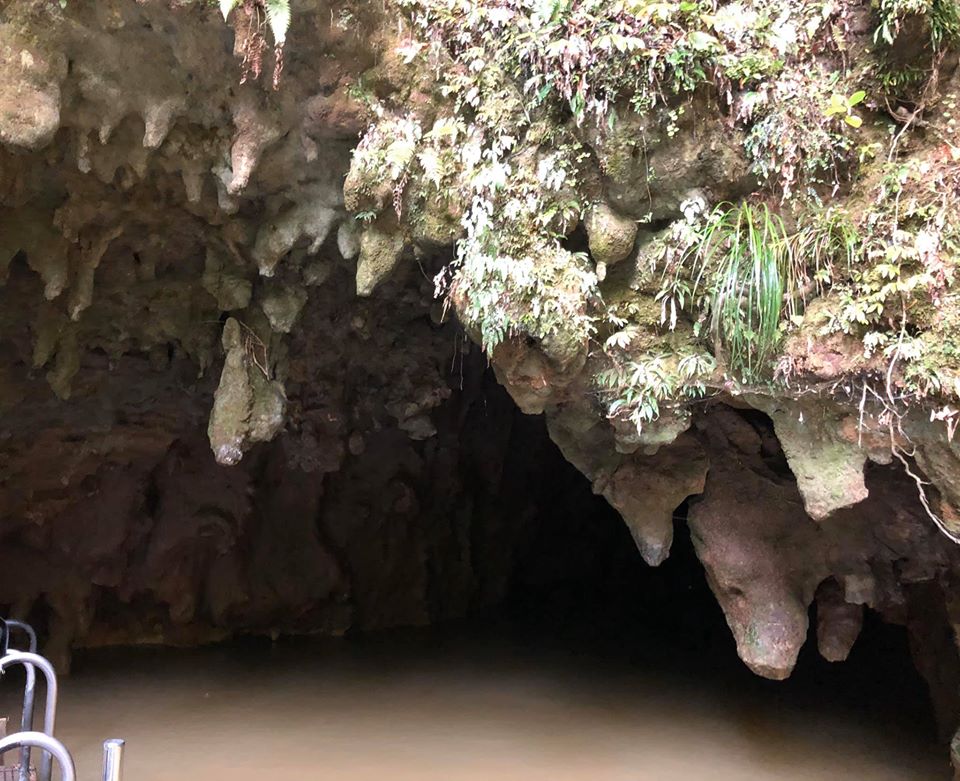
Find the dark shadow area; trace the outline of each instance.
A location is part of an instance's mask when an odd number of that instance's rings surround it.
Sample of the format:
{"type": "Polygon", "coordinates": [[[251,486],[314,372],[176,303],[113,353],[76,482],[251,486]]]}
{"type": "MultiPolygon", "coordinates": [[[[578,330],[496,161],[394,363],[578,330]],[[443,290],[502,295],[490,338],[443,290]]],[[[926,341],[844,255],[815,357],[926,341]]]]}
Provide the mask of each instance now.
{"type": "MultiPolygon", "coordinates": [[[[833,664],[820,657],[815,644],[816,606],[811,607],[809,635],[792,676],[785,682],[768,681],[751,673],[740,660],[722,612],[709,587],[685,525],[686,503],[677,509],[672,554],[659,568],[646,566],[622,520],[603,498],[593,495],[586,480],[567,462],[556,462],[556,484],[565,487],[522,550],[507,602],[493,624],[525,647],[547,649],[578,667],[587,667],[599,676],[608,664],[612,669],[625,666],[656,678],[667,689],[708,691],[719,700],[731,698],[747,709],[762,702],[764,712],[780,710],[814,720],[836,717],[883,731],[892,740],[904,740],[932,756],[945,757],[945,747],[937,742],[937,727],[925,682],[912,664],[906,629],[883,622],[876,614],[867,610],[864,627],[847,661],[833,664]]],[[[943,779],[949,775],[945,759],[943,779]]]]}

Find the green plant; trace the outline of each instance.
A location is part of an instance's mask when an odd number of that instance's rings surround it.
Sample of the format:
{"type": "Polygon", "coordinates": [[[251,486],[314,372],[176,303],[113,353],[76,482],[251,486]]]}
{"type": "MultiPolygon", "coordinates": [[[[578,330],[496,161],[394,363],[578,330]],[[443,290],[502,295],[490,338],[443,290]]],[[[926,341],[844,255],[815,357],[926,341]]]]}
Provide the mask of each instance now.
{"type": "MultiPolygon", "coordinates": [[[[262,8],[266,22],[269,26],[273,37],[275,46],[283,47],[291,18],[289,0],[258,0],[253,4],[262,8]]],[[[232,11],[240,4],[242,0],[219,0],[219,8],[226,22],[232,11]]]]}
{"type": "MultiPolygon", "coordinates": [[[[923,247],[924,239],[902,230],[893,235],[891,242],[877,242],[868,254],[873,261],[872,265],[852,269],[851,280],[838,288],[840,306],[829,319],[826,330],[855,334],[861,333],[867,328],[875,328],[887,322],[896,322],[901,331],[906,328],[909,311],[934,287],[936,280],[924,263],[923,247]]],[[[873,348],[886,344],[878,335],[871,338],[873,348]]]]}
{"type": "Polygon", "coordinates": [[[638,431],[642,429],[643,424],[655,420],[660,414],[660,404],[671,397],[676,393],[677,377],[667,368],[667,355],[648,355],[637,361],[631,361],[624,365],[598,376],[598,382],[609,398],[607,413],[611,418],[622,414],[636,425],[638,431]]]}
{"type": "Polygon", "coordinates": [[[920,64],[891,64],[887,58],[881,57],[876,72],[876,80],[880,88],[881,94],[900,100],[916,94],[918,90],[930,76],[931,68],[920,64]]]}
{"type": "Polygon", "coordinates": [[[842,273],[848,277],[859,264],[863,256],[863,240],[857,228],[845,212],[834,208],[821,209],[815,208],[805,222],[801,222],[790,238],[790,257],[793,268],[793,276],[796,280],[796,290],[804,300],[814,288],[821,294],[842,273]]]}
{"type": "Polygon", "coordinates": [[[785,315],[796,324],[803,321],[799,314],[813,291],[821,293],[838,278],[847,279],[864,256],[863,239],[847,214],[837,209],[815,210],[789,234],[781,218],[765,204],[744,203],[736,206],[721,204],[703,219],[693,218],[676,221],[663,253],[666,266],[655,301],[660,304],[660,324],[676,329],[679,312],[687,307],[694,311],[694,332],[699,335],[702,323],[707,323],[716,355],[725,357],[730,369],[742,382],[761,383],[780,341],[785,315]]]}
{"type": "Polygon", "coordinates": [[[644,425],[658,419],[665,407],[679,407],[706,394],[706,380],[717,366],[713,357],[704,353],[686,351],[675,353],[647,353],[623,360],[624,349],[615,335],[604,344],[604,351],[610,360],[610,366],[596,375],[596,382],[600,397],[605,404],[608,417],[629,420],[640,433],[644,425]]]}
{"type": "Polygon", "coordinates": [[[829,102],[823,112],[826,117],[841,115],[844,122],[854,128],[858,128],[862,125],[863,119],[852,110],[866,98],[866,91],[859,90],[847,97],[835,92],[831,96],[829,102]]]}
{"type": "Polygon", "coordinates": [[[692,296],[692,292],[689,282],[685,279],[678,276],[669,276],[664,279],[660,289],[655,296],[655,301],[661,304],[660,326],[669,325],[669,330],[674,330],[677,325],[679,312],[683,310],[692,296]]]}
{"type": "Polygon", "coordinates": [[[960,7],[955,0],[934,0],[930,4],[929,14],[931,43],[936,51],[948,44],[952,45],[960,41],[960,7]]]}
{"type": "Polygon", "coordinates": [[[899,34],[902,24],[907,17],[916,16],[925,18],[928,26],[930,45],[934,51],[941,49],[945,44],[957,42],[960,38],[960,9],[955,0],[879,0],[878,6],[879,24],[873,37],[877,43],[883,42],[889,46],[893,44],[899,34]]]}
{"type": "Polygon", "coordinates": [[[516,140],[509,136],[497,135],[489,148],[474,148],[467,157],[472,166],[461,174],[470,208],[461,220],[467,234],[457,243],[455,260],[437,277],[437,293],[454,302],[465,324],[477,331],[483,348],[490,352],[509,336],[524,334],[561,350],[582,348],[596,328],[591,306],[599,300],[597,274],[585,254],[567,251],[562,245],[563,224],[580,220],[582,205],[570,196],[569,183],[574,177],[581,146],[576,142],[560,143],[554,153],[509,167],[503,162],[516,140]]]}
{"type": "Polygon", "coordinates": [[[697,244],[688,251],[694,281],[693,296],[702,288],[707,294],[707,305],[715,353],[725,355],[731,369],[739,373],[744,381],[757,380],[764,372],[779,343],[781,314],[785,307],[793,315],[796,289],[796,268],[791,259],[791,247],[782,219],[765,204],[756,205],[745,203],[736,206],[719,206],[708,219],[697,244]]]}
{"type": "Polygon", "coordinates": [[[825,90],[832,84],[836,87],[836,78],[815,70],[803,71],[795,69],[783,73],[778,79],[765,82],[756,90],[744,96],[742,114],[753,122],[745,143],[745,149],[752,160],[755,173],[774,190],[781,192],[784,200],[790,198],[801,184],[811,190],[820,185],[829,185],[834,192],[839,186],[843,175],[853,161],[854,143],[849,134],[850,128],[857,127],[862,120],[852,112],[852,106],[863,100],[858,91],[848,99],[825,90]],[[846,123],[838,125],[832,118],[842,111],[846,123]]]}
{"type": "Polygon", "coordinates": [[[778,40],[772,22],[773,7],[761,2],[751,24],[743,26],[741,18],[707,0],[609,2],[605,0],[551,0],[507,4],[494,0],[460,3],[443,0],[399,0],[416,26],[424,31],[427,43],[410,48],[413,56],[441,45],[452,58],[468,64],[469,73],[448,72],[446,93],[479,109],[485,102],[484,76],[497,68],[517,82],[528,112],[543,105],[564,105],[579,125],[589,117],[600,123],[611,121],[611,108],[619,101],[628,102],[635,111],[645,111],[709,82],[747,86],[779,72],[784,66],[784,44],[778,40]]]}

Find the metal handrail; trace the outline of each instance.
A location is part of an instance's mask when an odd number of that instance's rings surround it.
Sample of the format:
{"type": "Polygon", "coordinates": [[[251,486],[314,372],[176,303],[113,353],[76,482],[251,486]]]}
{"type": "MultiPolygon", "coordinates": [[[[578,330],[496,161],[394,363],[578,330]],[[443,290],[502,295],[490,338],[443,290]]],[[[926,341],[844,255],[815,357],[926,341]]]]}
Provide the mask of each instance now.
{"type": "MultiPolygon", "coordinates": [[[[35,671],[32,665],[27,664],[25,668],[25,681],[23,705],[21,721],[21,732],[28,732],[33,730],[33,723],[35,688],[35,671]]],[[[6,637],[9,645],[10,629],[19,629],[28,636],[28,651],[36,654],[38,645],[36,631],[28,624],[15,619],[0,620],[5,624],[7,632],[6,637]]],[[[19,781],[29,781],[29,770],[31,759],[31,750],[28,744],[20,749],[19,781]]]]}
{"type": "Polygon", "coordinates": [[[32,626],[24,622],[14,619],[5,619],[8,628],[15,628],[20,630],[28,636],[28,651],[36,654],[38,645],[36,633],[32,626]]]}
{"type": "Polygon", "coordinates": [[[43,749],[43,757],[47,758],[47,764],[51,765],[50,756],[55,757],[60,765],[61,771],[61,781],[75,781],[76,777],[75,766],[71,755],[64,745],[50,735],[40,732],[27,731],[13,734],[0,740],[0,755],[9,750],[25,747],[33,747],[43,749]]]}
{"type": "MultiPolygon", "coordinates": [[[[55,670],[50,662],[37,654],[12,650],[0,659],[0,673],[4,672],[7,667],[17,664],[27,667],[27,677],[32,667],[40,669],[46,679],[46,702],[44,714],[44,733],[52,737],[54,732],[58,689],[55,670]]],[[[49,754],[45,753],[41,755],[38,771],[38,781],[50,781],[52,772],[52,762],[49,754]]],[[[30,731],[18,734],[34,734],[30,731]]],[[[32,721],[32,712],[29,719],[32,721]]]]}

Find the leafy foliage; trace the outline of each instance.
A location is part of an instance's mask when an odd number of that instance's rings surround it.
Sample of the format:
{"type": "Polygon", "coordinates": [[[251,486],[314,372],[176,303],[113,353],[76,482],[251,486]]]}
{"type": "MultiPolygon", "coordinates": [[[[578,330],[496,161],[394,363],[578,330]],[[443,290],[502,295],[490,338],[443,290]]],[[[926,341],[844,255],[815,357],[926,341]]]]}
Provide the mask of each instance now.
{"type": "Polygon", "coordinates": [[[852,110],[866,98],[866,91],[859,90],[848,97],[836,92],[831,95],[829,104],[824,112],[826,117],[840,115],[844,122],[854,128],[858,128],[862,125],[863,119],[852,110]]]}
{"type": "Polygon", "coordinates": [[[849,277],[861,261],[863,253],[862,238],[855,225],[844,211],[834,208],[814,208],[807,218],[790,237],[790,256],[797,290],[804,299],[814,290],[821,294],[838,278],[849,277]]]}
{"type": "Polygon", "coordinates": [[[855,145],[850,132],[862,125],[862,118],[852,108],[864,100],[865,92],[857,90],[848,98],[837,92],[829,93],[829,79],[817,71],[791,70],[775,81],[767,81],[758,89],[744,96],[740,108],[742,118],[749,119],[756,117],[746,142],[746,150],[754,162],[754,170],[762,180],[781,192],[785,200],[791,197],[800,183],[809,188],[824,184],[829,185],[834,192],[839,188],[844,169],[849,165],[855,145]]]}
{"type": "Polygon", "coordinates": [[[703,397],[707,391],[705,380],[715,371],[716,363],[711,355],[697,352],[670,353],[666,352],[648,353],[623,361],[617,354],[618,346],[608,341],[604,348],[610,358],[610,367],[597,374],[596,381],[601,399],[605,402],[608,417],[630,420],[640,433],[645,425],[659,418],[665,408],[682,406],[686,401],[703,397]]]}
{"type": "MultiPolygon", "coordinates": [[[[799,55],[830,16],[803,2],[785,12],[771,0],[721,6],[707,0],[666,3],[649,0],[476,0],[400,0],[420,38],[403,46],[406,62],[422,59],[439,80],[439,91],[451,103],[454,116],[444,121],[457,129],[459,155],[423,137],[397,132],[398,119],[382,112],[358,150],[354,166],[367,168],[370,180],[384,170],[395,183],[394,200],[398,216],[407,180],[454,195],[465,207],[462,223],[466,236],[458,243],[455,263],[438,279],[438,294],[450,296],[489,350],[512,333],[525,332],[538,338],[563,332],[572,340],[583,339],[595,330],[590,302],[598,299],[595,274],[562,247],[558,227],[576,221],[585,198],[579,173],[585,154],[576,139],[576,127],[588,121],[609,125],[616,122],[616,108],[625,103],[640,113],[663,104],[671,117],[684,111],[674,100],[710,83],[731,101],[732,90],[753,90],[749,110],[740,111],[740,121],[770,120],[768,131],[753,138],[758,166],[768,166],[789,196],[791,182],[811,171],[832,170],[835,183],[840,157],[854,146],[838,128],[857,125],[853,96],[835,122],[826,96],[814,95],[806,102],[785,100],[784,105],[803,107],[790,129],[810,130],[799,153],[772,147],[799,134],[786,132],[771,86],[784,69],[787,55],[799,55]],[[405,149],[399,164],[391,163],[398,143],[405,149]]],[[[730,328],[728,346],[747,368],[765,356],[771,342],[767,310],[751,298],[740,327],[735,327],[730,303],[718,298],[717,318],[730,328]]],[[[673,324],[684,304],[684,291],[679,287],[661,301],[673,324]]]]}
{"type": "Polygon", "coordinates": [[[693,278],[693,295],[704,289],[708,317],[716,354],[724,354],[733,370],[739,372],[744,381],[757,379],[765,369],[780,340],[781,313],[785,307],[792,312],[796,281],[795,268],[791,261],[791,246],[782,219],[766,206],[744,203],[737,206],[720,206],[708,218],[699,236],[699,242],[687,252],[693,278]]]}
{"type": "MultiPolygon", "coordinates": [[[[897,194],[898,174],[884,176],[882,207],[824,208],[846,183],[882,166],[881,111],[893,85],[905,92],[927,78],[923,64],[907,66],[884,86],[882,54],[851,64],[847,5],[801,0],[744,0],[720,4],[707,0],[668,3],[640,0],[398,0],[414,31],[401,50],[404,62],[433,84],[436,113],[416,114],[368,100],[376,119],[357,151],[353,166],[367,182],[366,195],[348,208],[395,225],[387,207],[391,194],[396,217],[415,230],[429,197],[447,202],[461,235],[454,260],[437,279],[437,294],[447,297],[487,351],[516,334],[535,338],[546,352],[582,349],[604,325],[598,279],[587,256],[571,251],[564,237],[582,216],[583,205],[597,197],[597,172],[609,176],[622,160],[601,147],[618,143],[617,125],[624,110],[640,112],[670,139],[691,102],[714,97],[730,123],[747,129],[746,151],[767,194],[733,205],[676,219],[670,228],[662,284],[651,307],[661,329],[694,334],[694,340],[663,351],[636,337],[650,311],[619,323],[599,354],[607,367],[594,377],[610,415],[643,425],[669,406],[702,392],[714,371],[754,386],[767,381],[786,332],[807,326],[801,314],[809,298],[818,294],[831,303],[828,329],[858,336],[904,367],[903,377],[919,378],[925,346],[918,326],[902,327],[924,303],[948,292],[952,273],[940,258],[950,231],[948,187],[939,208],[897,194]],[[776,210],[764,202],[773,193],[781,198],[776,210]]],[[[879,0],[877,41],[893,40],[908,15],[922,13],[938,26],[937,47],[952,39],[950,13],[939,0],[879,0]]],[[[628,144],[623,165],[642,165],[643,144],[628,144]]],[[[925,118],[923,124],[956,151],[956,138],[925,118]]],[[[891,147],[889,165],[899,164],[891,147]]]]}
{"type": "MultiPolygon", "coordinates": [[[[281,47],[285,44],[286,34],[290,26],[291,16],[289,0],[259,0],[255,4],[262,8],[266,21],[269,26],[276,46],[281,47]]],[[[226,21],[234,9],[244,1],[242,0],[219,0],[220,11],[226,21]]]]}
{"type": "Polygon", "coordinates": [[[892,45],[899,34],[904,21],[910,16],[925,18],[928,27],[931,47],[935,51],[948,44],[956,43],[960,38],[960,8],[954,0],[879,0],[878,9],[880,21],[874,36],[876,41],[892,45]]]}
{"type": "MultiPolygon", "coordinates": [[[[708,78],[724,46],[710,28],[712,5],[702,0],[668,3],[645,0],[637,2],[608,2],[604,0],[548,0],[504,3],[487,0],[471,3],[455,0],[406,0],[403,4],[418,25],[444,44],[453,57],[475,62],[475,72],[493,65],[521,84],[523,94],[533,106],[552,98],[561,99],[580,123],[588,114],[605,121],[609,107],[625,95],[636,110],[645,110],[672,94],[691,91],[708,78]]],[[[480,95],[465,84],[450,84],[473,106],[480,95]]]]}
{"type": "Polygon", "coordinates": [[[463,220],[467,235],[458,243],[455,263],[437,278],[437,289],[460,303],[459,309],[467,324],[478,329],[484,349],[491,350],[510,335],[524,333],[540,340],[558,338],[571,346],[584,345],[596,326],[588,306],[598,298],[596,275],[586,258],[563,249],[557,229],[571,216],[579,216],[580,206],[574,203],[572,215],[560,208],[564,201],[564,188],[575,164],[576,144],[561,148],[557,153],[540,159],[536,165],[509,167],[502,158],[514,141],[509,137],[500,137],[484,155],[478,148],[470,158],[474,165],[467,177],[471,191],[471,208],[463,220]]]}

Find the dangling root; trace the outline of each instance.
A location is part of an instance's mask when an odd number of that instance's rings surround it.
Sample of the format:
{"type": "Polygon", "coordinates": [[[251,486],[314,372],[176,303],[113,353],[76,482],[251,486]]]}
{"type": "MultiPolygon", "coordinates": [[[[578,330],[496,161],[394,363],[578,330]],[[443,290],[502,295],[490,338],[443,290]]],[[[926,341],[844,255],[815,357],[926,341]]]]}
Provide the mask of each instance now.
{"type": "Polygon", "coordinates": [[[283,67],[283,45],[281,44],[274,47],[274,60],[275,62],[272,83],[273,90],[278,90],[283,67]]]}
{"type": "MultiPolygon", "coordinates": [[[[264,54],[268,46],[266,35],[267,23],[266,11],[262,0],[243,0],[234,15],[235,42],[234,53],[241,58],[241,85],[248,80],[255,81],[259,79],[263,69],[264,54]]],[[[272,84],[273,89],[278,89],[283,68],[283,44],[273,47],[274,65],[272,84]]]]}

